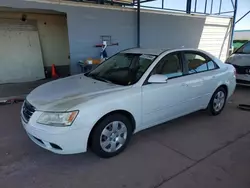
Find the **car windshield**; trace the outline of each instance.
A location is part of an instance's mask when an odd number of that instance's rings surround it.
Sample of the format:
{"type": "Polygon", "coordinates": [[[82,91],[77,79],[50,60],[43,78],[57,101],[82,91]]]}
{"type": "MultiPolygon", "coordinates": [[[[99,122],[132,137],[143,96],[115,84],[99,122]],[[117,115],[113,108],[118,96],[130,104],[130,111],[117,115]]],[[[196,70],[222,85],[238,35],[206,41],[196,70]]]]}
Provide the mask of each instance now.
{"type": "Polygon", "coordinates": [[[131,53],[118,53],[105,61],[92,71],[86,74],[86,76],[102,81],[126,86],[127,85],[131,85],[137,82],[142,76],[155,59],[157,57],[154,55],[143,54],[131,53]]]}

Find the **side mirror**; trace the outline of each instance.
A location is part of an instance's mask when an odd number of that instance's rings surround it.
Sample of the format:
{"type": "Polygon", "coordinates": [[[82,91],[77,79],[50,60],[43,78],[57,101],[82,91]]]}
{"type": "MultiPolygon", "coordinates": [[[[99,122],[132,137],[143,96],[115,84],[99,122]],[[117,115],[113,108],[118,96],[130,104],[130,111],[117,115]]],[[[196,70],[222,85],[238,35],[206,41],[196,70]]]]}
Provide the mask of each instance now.
{"type": "Polygon", "coordinates": [[[148,81],[150,83],[166,83],[168,79],[168,77],[164,75],[156,74],[155,75],[151,75],[148,81]]]}

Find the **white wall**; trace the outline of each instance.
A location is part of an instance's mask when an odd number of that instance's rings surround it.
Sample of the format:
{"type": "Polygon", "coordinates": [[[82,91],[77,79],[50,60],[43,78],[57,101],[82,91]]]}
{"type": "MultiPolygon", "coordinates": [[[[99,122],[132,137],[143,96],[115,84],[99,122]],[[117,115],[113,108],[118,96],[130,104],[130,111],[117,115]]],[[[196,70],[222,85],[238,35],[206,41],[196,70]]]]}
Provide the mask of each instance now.
{"type": "Polygon", "coordinates": [[[141,42],[142,46],[154,48],[178,48],[182,47],[197,48],[199,44],[205,21],[204,17],[187,16],[183,15],[169,14],[165,14],[161,12],[142,12],[141,19],[141,42]]]}
{"type": "Polygon", "coordinates": [[[141,34],[142,46],[148,47],[159,48],[181,48],[179,47],[198,48],[207,51],[211,53],[225,62],[228,52],[229,44],[229,40],[231,32],[230,18],[221,18],[209,16],[205,17],[178,15],[165,14],[161,13],[155,13],[143,12],[141,16],[141,34]]]}

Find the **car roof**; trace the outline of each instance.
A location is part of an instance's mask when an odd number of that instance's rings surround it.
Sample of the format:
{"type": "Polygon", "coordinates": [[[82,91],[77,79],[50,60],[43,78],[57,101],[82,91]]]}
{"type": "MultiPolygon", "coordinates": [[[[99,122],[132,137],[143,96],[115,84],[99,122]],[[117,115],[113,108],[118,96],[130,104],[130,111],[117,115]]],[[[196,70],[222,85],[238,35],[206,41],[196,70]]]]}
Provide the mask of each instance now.
{"type": "Polygon", "coordinates": [[[164,49],[155,49],[139,48],[130,48],[132,49],[128,49],[121,52],[121,53],[144,54],[149,55],[153,55],[158,56],[164,52],[173,51],[192,51],[202,53],[208,56],[213,59],[216,58],[213,55],[203,50],[192,48],[180,48],[164,49]]]}
{"type": "Polygon", "coordinates": [[[125,50],[120,53],[125,53],[140,54],[144,54],[153,55],[157,55],[157,56],[164,52],[170,50],[168,49],[154,49],[138,48],[130,48],[132,49],[125,50]]]}

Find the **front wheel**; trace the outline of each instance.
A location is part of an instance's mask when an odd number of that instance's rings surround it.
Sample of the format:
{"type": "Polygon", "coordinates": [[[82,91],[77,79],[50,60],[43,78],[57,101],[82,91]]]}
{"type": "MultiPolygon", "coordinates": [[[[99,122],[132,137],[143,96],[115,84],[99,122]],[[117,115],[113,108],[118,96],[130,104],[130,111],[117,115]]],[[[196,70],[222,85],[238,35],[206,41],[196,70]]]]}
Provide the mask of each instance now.
{"type": "Polygon", "coordinates": [[[130,140],[132,133],[132,128],[131,123],[128,119],[128,118],[122,115],[118,114],[114,114],[106,117],[99,122],[95,127],[91,136],[91,148],[94,153],[101,157],[106,158],[112,157],[120,153],[125,149],[127,145],[130,140]]]}
{"type": "Polygon", "coordinates": [[[217,115],[221,113],[224,108],[226,101],[227,97],[227,93],[225,89],[223,87],[219,87],[214,93],[212,97],[208,106],[208,110],[210,114],[215,115],[217,115]]]}

